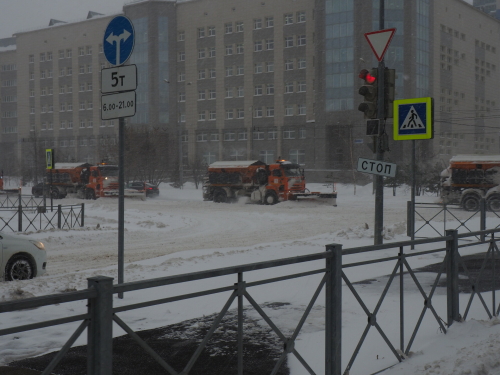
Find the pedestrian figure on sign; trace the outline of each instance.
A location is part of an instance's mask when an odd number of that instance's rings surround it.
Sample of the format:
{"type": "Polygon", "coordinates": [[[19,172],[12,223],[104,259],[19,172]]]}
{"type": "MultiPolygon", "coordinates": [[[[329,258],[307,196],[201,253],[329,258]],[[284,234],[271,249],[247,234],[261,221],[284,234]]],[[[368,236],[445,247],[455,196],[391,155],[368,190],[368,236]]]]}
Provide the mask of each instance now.
{"type": "Polygon", "coordinates": [[[408,123],[408,127],[412,128],[417,127],[418,127],[416,122],[415,120],[418,116],[413,109],[412,111],[411,109],[411,114],[410,119],[408,123]]]}

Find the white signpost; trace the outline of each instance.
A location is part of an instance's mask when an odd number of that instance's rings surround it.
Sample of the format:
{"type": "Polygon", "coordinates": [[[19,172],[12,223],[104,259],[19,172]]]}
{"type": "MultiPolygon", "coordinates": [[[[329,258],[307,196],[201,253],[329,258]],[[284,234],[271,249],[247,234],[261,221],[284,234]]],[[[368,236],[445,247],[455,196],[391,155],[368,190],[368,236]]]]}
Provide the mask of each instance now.
{"type": "Polygon", "coordinates": [[[126,66],[121,66],[104,69],[101,70],[101,93],[105,94],[114,92],[131,91],[137,89],[137,69],[136,65],[124,65],[126,66]]]}
{"type": "Polygon", "coordinates": [[[122,117],[130,117],[135,115],[136,109],[136,95],[135,91],[127,91],[129,92],[124,92],[107,95],[103,95],[101,99],[101,103],[102,107],[101,112],[101,119],[103,120],[114,119],[122,117]]]}
{"type": "Polygon", "coordinates": [[[359,158],[357,166],[357,171],[372,174],[384,176],[389,177],[396,177],[396,172],[397,164],[389,163],[381,161],[359,158]]]}

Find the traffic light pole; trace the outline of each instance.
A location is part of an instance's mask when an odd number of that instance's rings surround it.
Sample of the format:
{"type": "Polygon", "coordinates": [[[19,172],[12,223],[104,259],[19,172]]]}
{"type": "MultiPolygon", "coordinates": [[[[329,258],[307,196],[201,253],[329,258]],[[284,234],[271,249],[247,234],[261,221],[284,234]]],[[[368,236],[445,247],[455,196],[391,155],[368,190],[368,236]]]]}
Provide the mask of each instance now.
{"type": "MultiPolygon", "coordinates": [[[[378,95],[377,116],[379,120],[378,133],[376,145],[376,161],[384,161],[384,156],[385,146],[383,140],[383,135],[385,131],[385,63],[383,59],[378,63],[378,95]]],[[[375,175],[375,214],[374,237],[374,245],[383,244],[383,208],[384,204],[383,189],[383,176],[379,175],[375,175]]],[[[379,4],[379,29],[384,30],[385,0],[380,0],[379,4]]]]}

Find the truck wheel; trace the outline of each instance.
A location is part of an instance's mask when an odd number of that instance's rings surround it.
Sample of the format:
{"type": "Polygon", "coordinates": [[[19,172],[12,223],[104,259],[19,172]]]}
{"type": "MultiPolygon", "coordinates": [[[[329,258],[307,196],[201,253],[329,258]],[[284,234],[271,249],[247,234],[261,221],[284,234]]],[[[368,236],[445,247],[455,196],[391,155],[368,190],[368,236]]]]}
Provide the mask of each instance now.
{"type": "Polygon", "coordinates": [[[468,195],[462,199],[462,207],[467,211],[477,211],[479,210],[480,202],[479,198],[475,195],[468,195]]]}
{"type": "Polygon", "coordinates": [[[486,203],[487,205],[487,209],[490,211],[496,211],[494,212],[500,211],[500,195],[494,194],[489,197],[486,203]]]}
{"type": "Polygon", "coordinates": [[[264,201],[265,204],[268,205],[273,205],[277,203],[278,203],[278,198],[274,192],[272,191],[268,191],[265,196],[264,201]]]}
{"type": "Polygon", "coordinates": [[[213,197],[213,201],[216,203],[224,203],[228,202],[227,194],[225,190],[220,189],[216,191],[215,190],[213,197]]]}
{"type": "Polygon", "coordinates": [[[95,200],[96,199],[94,190],[90,189],[86,191],[86,199],[93,200],[95,200]]]}

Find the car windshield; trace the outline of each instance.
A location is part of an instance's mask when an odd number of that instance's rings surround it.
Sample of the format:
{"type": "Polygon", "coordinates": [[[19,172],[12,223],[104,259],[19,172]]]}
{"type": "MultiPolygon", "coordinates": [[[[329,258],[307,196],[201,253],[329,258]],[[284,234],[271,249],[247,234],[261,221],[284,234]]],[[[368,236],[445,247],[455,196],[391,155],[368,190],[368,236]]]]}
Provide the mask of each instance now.
{"type": "Polygon", "coordinates": [[[285,174],[288,177],[297,177],[302,175],[302,171],[299,166],[298,164],[292,164],[286,165],[286,163],[283,167],[285,174]]]}

